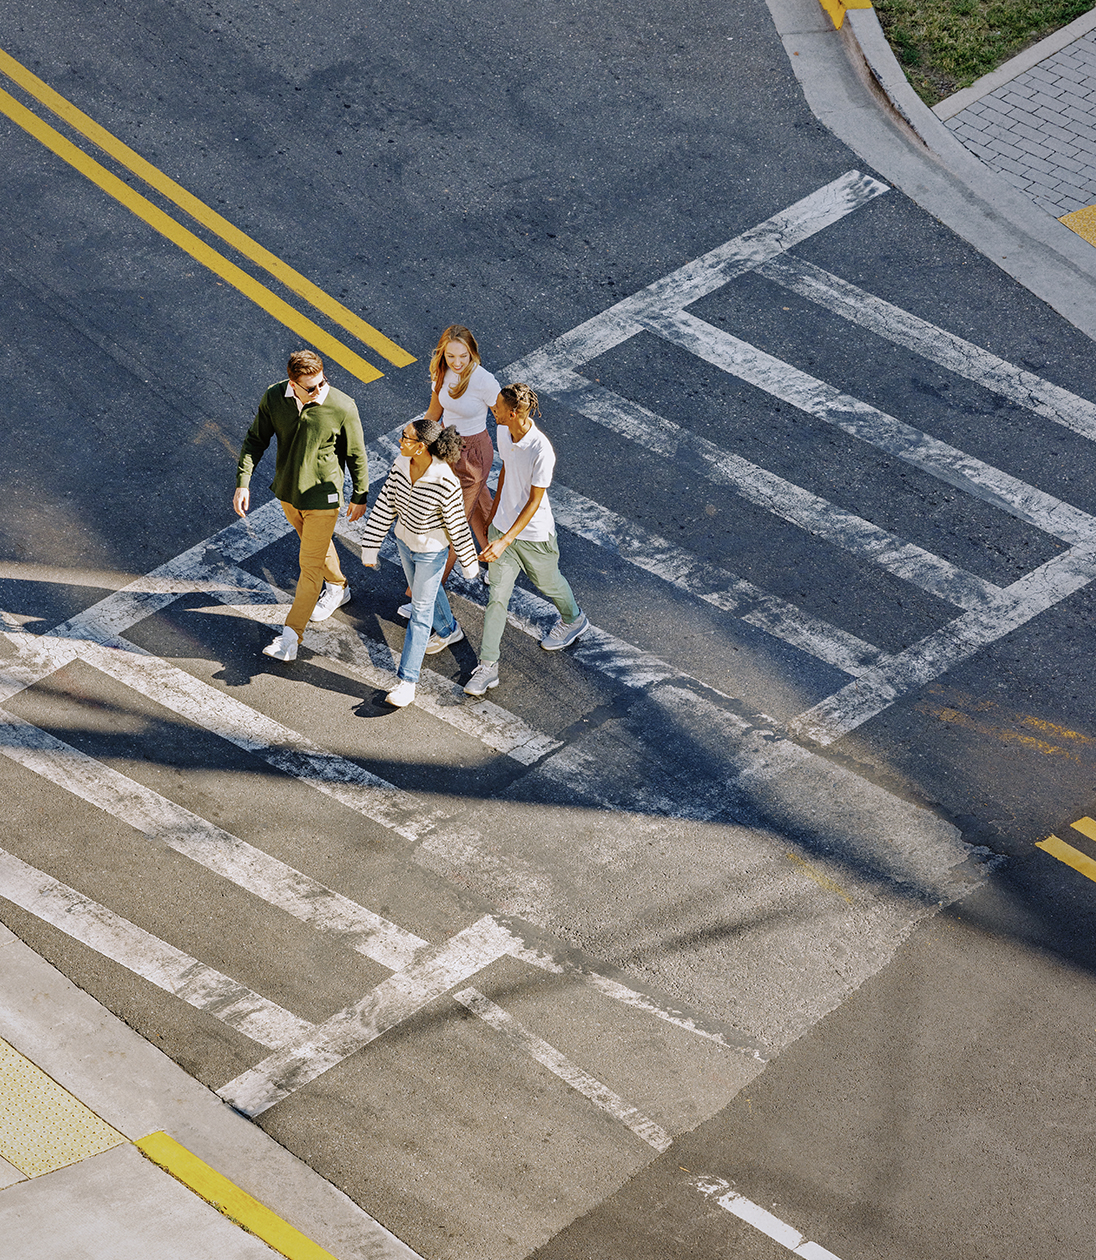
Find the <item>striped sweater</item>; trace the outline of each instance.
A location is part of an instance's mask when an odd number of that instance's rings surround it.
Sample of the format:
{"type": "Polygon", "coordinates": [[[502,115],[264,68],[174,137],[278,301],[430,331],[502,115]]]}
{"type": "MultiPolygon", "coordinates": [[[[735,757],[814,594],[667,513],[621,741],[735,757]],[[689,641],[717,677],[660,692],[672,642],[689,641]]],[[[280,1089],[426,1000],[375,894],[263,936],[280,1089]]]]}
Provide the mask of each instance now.
{"type": "Polygon", "coordinates": [[[414,552],[433,552],[454,547],[464,577],[471,579],[478,575],[477,551],[464,512],[460,483],[449,465],[434,457],[430,466],[413,485],[410,478],[410,458],[400,455],[395,461],[376,499],[365,523],[362,538],[362,563],[368,565],[377,563],[380,547],[392,524],[396,523],[396,535],[414,552]]]}

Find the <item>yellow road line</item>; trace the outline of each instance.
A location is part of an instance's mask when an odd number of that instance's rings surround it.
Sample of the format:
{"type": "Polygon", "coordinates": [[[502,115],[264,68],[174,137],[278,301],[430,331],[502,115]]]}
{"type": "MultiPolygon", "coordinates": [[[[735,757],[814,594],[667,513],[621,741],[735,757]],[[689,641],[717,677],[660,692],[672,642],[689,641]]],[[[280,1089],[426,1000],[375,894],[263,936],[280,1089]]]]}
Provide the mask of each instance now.
{"type": "Polygon", "coordinates": [[[269,1209],[190,1152],[166,1133],[161,1131],[136,1141],[135,1145],[148,1157],[217,1209],[290,1260],[337,1260],[331,1253],[305,1236],[269,1209]]]}
{"type": "Polygon", "coordinates": [[[1071,824],[1072,828],[1078,831],[1090,839],[1096,840],[1096,821],[1089,817],[1085,816],[1071,824]]]}
{"type": "Polygon", "coordinates": [[[1091,880],[1096,881],[1096,861],[1084,853],[1074,848],[1056,836],[1051,834],[1045,841],[1037,842],[1036,846],[1077,871],[1091,880]]]}
{"type": "Polygon", "coordinates": [[[111,134],[0,48],[0,70],[59,117],[203,225],[347,330],[395,366],[404,367],[414,362],[416,358],[251,238],[111,134]]]}
{"type": "Polygon", "coordinates": [[[311,343],[327,357],[338,363],[365,383],[382,377],[381,372],[208,245],[122,181],[27,109],[8,93],[0,88],[0,110],[35,138],[147,223],[289,328],[311,343]]]}

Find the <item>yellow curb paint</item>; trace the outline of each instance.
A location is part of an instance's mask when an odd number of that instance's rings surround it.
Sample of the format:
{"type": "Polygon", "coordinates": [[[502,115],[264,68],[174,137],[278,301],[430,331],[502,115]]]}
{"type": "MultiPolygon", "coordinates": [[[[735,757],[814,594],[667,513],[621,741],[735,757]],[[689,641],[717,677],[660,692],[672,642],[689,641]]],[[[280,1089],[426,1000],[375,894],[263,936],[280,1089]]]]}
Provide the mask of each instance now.
{"type": "Polygon", "coordinates": [[[78,1162],[125,1143],[125,1138],[8,1043],[0,1038],[0,1156],[28,1177],[36,1177],[78,1162]]]}
{"type": "Polygon", "coordinates": [[[0,48],[0,70],[64,121],[246,257],[258,265],[396,366],[403,367],[416,361],[414,357],[236,227],[95,122],[0,48]]]}
{"type": "Polygon", "coordinates": [[[1062,217],[1058,220],[1091,244],[1096,245],[1096,205],[1076,210],[1062,217]]]}
{"type": "Polygon", "coordinates": [[[225,1215],[262,1240],[289,1260],[338,1260],[332,1254],[305,1236],[269,1209],[212,1168],[164,1132],[159,1131],[134,1143],[145,1155],[225,1215]]]}
{"type": "Polygon", "coordinates": [[[322,352],[364,382],[380,379],[382,373],[208,245],[122,181],[23,106],[4,90],[0,89],[0,110],[35,138],[164,236],[322,352]]]}
{"type": "Polygon", "coordinates": [[[840,29],[843,24],[846,12],[852,9],[868,9],[872,7],[871,0],[820,0],[821,5],[832,21],[836,29],[840,29]]]}
{"type": "Polygon", "coordinates": [[[1050,835],[1045,841],[1037,842],[1036,847],[1043,850],[1096,883],[1096,860],[1081,852],[1054,835],[1050,835]]]}

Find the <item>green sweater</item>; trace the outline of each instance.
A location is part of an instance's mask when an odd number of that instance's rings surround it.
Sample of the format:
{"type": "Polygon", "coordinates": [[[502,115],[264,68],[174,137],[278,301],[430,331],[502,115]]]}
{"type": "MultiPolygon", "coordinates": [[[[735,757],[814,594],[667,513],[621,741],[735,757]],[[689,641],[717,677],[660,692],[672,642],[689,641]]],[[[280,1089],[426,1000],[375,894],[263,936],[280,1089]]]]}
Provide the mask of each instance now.
{"type": "Polygon", "coordinates": [[[270,387],[263,395],[255,418],[244,439],[238,464],[236,488],[249,486],[251,475],[273,437],[277,437],[275,475],[270,488],[277,498],[301,510],[341,509],[345,466],[349,465],[353,488],[352,503],[366,503],[369,481],[364,436],[354,399],[331,387],[323,403],[306,403],[299,415],[295,397],[286,397],[287,379],[270,387]]]}

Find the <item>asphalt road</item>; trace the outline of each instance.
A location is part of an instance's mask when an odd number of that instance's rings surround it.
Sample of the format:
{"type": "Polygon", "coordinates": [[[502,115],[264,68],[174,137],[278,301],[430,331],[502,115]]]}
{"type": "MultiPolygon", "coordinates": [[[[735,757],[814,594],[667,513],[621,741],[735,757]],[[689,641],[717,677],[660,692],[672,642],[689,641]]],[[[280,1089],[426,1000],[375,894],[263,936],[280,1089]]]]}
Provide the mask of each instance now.
{"type": "Polygon", "coordinates": [[[1053,832],[1088,857],[1096,719],[1086,680],[1096,525],[1091,446],[1096,420],[1091,342],[859,162],[809,114],[764,6],[430,6],[14,3],[1,46],[12,59],[218,214],[417,359],[393,365],[101,150],[18,81],[0,133],[0,282],[9,368],[0,577],[4,831],[0,915],[20,936],[428,1257],[778,1256],[803,1237],[841,1257],[1090,1255],[1094,882],[1035,845],[1053,832]],[[493,371],[534,383],[559,457],[553,491],[565,569],[597,630],[576,649],[548,658],[529,633],[547,614],[527,593],[503,644],[503,685],[481,706],[461,699],[481,627],[482,590],[463,587],[454,603],[469,641],[433,659],[416,708],[392,714],[382,699],[403,631],[396,566],[362,574],[344,537],[355,598],[284,668],[259,655],[295,570],[276,504],[234,527],[230,504],[236,451],[259,396],[303,337],[209,262],[204,242],[384,374],[365,382],[328,357],[328,377],[358,398],[379,484],[393,431],[427,403],[426,360],[441,326],[469,323],[493,371]],[[191,253],[138,217],[136,193],[200,238],[191,253]],[[123,185],[93,183],[90,156],[123,185]]]}

